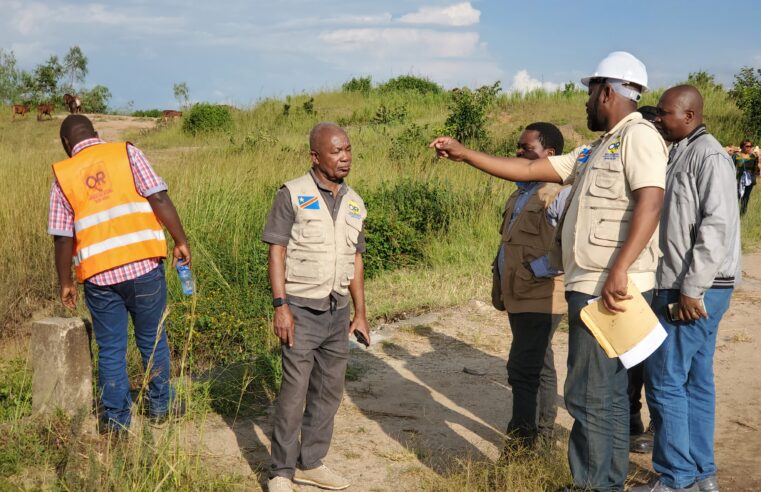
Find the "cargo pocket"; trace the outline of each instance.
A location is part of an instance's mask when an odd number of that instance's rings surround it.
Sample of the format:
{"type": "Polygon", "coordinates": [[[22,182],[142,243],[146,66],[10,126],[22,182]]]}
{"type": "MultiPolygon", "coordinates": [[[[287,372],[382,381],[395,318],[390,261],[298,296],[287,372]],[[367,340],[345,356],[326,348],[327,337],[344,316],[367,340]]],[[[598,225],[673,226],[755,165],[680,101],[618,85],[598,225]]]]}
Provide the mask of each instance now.
{"type": "Polygon", "coordinates": [[[355,251],[357,246],[358,240],[359,235],[362,228],[362,219],[357,219],[347,216],[346,221],[347,225],[346,230],[347,241],[347,245],[350,249],[355,251]]]}
{"type": "Polygon", "coordinates": [[[616,161],[604,161],[596,162],[591,170],[594,174],[592,177],[589,192],[592,196],[608,199],[617,200],[622,200],[626,198],[624,191],[625,187],[623,171],[623,167],[621,163],[616,161]]]}
{"type": "Polygon", "coordinates": [[[512,286],[513,290],[512,295],[516,300],[535,300],[552,297],[554,286],[554,281],[552,278],[542,279],[536,278],[527,266],[521,263],[517,267],[513,274],[513,279],[512,286]]]}
{"type": "Polygon", "coordinates": [[[324,243],[325,239],[325,228],[321,220],[314,219],[312,220],[307,220],[301,227],[299,233],[299,242],[306,244],[317,244],[324,243]]]}
{"type": "Polygon", "coordinates": [[[312,284],[316,285],[321,283],[322,271],[320,263],[317,259],[308,257],[304,254],[294,253],[286,260],[286,277],[287,281],[295,283],[312,284]]]}

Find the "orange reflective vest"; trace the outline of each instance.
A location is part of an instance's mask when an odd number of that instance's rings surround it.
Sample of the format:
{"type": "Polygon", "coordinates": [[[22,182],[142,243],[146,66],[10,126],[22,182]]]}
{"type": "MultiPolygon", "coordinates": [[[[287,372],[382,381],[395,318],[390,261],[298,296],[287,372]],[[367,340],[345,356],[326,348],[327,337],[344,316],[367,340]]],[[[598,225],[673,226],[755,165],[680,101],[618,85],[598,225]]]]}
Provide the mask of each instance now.
{"type": "Polygon", "coordinates": [[[166,242],[163,230],[148,201],[137,192],[127,151],[127,143],[98,144],[84,149],[71,158],[54,164],[53,170],[63,193],[74,211],[75,248],[74,257],[75,269],[78,281],[82,282],[96,274],[133,262],[149,258],[166,258],[166,242]]]}

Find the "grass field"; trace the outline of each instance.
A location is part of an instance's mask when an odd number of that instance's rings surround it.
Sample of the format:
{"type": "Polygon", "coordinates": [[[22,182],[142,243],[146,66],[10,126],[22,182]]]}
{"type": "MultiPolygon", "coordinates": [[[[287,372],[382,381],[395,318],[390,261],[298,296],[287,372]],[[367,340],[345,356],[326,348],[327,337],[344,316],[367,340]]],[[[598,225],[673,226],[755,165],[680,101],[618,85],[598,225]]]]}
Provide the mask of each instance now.
{"type": "MultiPolygon", "coordinates": [[[[426,144],[441,131],[448,112],[449,94],[373,93],[328,92],[290,97],[288,116],[283,114],[284,101],[267,100],[246,111],[234,111],[234,129],[229,133],[192,137],[182,133],[179,123],[125,136],[144,151],[160,175],[164,177],[191,241],[198,294],[191,299],[181,296],[175,274],[169,274],[168,330],[175,355],[175,373],[196,374],[230,363],[251,363],[245,377],[196,383],[191,389],[194,410],[200,418],[210,410],[236,414],[242,401],[266,401],[273,396],[279,373],[276,341],[270,332],[269,288],[266,276],[266,247],[258,240],[274,193],[282,183],[309,170],[307,132],[319,120],[337,121],[348,129],[355,153],[349,183],[367,200],[373,228],[368,227],[368,260],[376,265],[367,284],[369,315],[373,320],[465,302],[472,298],[487,299],[490,279],[489,265],[497,248],[500,210],[513,185],[488,177],[463,164],[436,161],[426,144]],[[372,122],[380,106],[404,110],[404,121],[380,125],[372,122]],[[313,97],[315,115],[304,110],[304,103],[313,97]]],[[[216,490],[236,483],[236,477],[205,477],[192,458],[179,452],[173,440],[152,444],[148,438],[103,451],[97,459],[71,434],[72,423],[60,417],[44,422],[29,418],[29,374],[24,361],[0,361],[2,381],[15,381],[6,394],[0,394],[0,477],[0,487],[37,482],[29,473],[49,474],[56,486],[66,490],[106,488],[123,490],[196,489],[216,490]]],[[[0,123],[0,180],[7,188],[0,196],[0,229],[5,237],[0,244],[0,326],[6,336],[14,336],[17,326],[38,310],[69,316],[58,305],[50,237],[46,233],[47,199],[52,176],[50,164],[65,157],[57,136],[57,122],[13,121],[4,117],[0,123]]],[[[549,121],[561,126],[566,137],[566,151],[594,136],[586,128],[585,93],[539,93],[500,95],[489,114],[487,151],[511,153],[520,130],[531,121],[549,121]]],[[[535,472],[527,469],[514,475],[479,464],[467,463],[451,477],[431,482],[430,490],[484,490],[494,478],[515,488],[535,472]]],[[[737,144],[743,137],[739,112],[723,92],[706,93],[706,123],[723,144],[737,144]]],[[[761,241],[761,208],[756,197],[743,221],[743,246],[750,249],[761,241]]],[[[130,369],[139,381],[139,358],[130,352],[130,369]]],[[[655,104],[659,91],[647,95],[642,104],[655,104]]],[[[557,477],[559,472],[545,468],[544,475],[557,477]]],[[[87,315],[80,301],[79,315],[87,315]]]]}

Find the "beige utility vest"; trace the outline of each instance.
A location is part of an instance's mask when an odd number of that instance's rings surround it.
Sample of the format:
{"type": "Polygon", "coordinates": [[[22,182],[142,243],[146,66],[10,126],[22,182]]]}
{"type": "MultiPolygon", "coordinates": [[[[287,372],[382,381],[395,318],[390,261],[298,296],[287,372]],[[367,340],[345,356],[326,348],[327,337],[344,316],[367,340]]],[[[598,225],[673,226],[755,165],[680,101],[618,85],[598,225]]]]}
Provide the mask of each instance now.
{"type": "Polygon", "coordinates": [[[290,193],[295,218],[286,252],[286,294],[311,299],[323,299],[333,291],[347,296],[349,283],[354,277],[355,257],[358,238],[366,215],[366,208],[360,196],[349,187],[340,204],[340,210],[335,221],[311,175],[311,173],[284,184],[290,193]]]}
{"type": "Polygon", "coordinates": [[[501,230],[505,261],[501,284],[502,299],[507,311],[511,313],[520,313],[527,312],[561,314],[565,312],[566,308],[562,276],[551,278],[536,278],[530,268],[529,262],[546,255],[551,246],[555,228],[548,223],[546,216],[546,209],[553,201],[561,189],[560,185],[547,183],[540,186],[529,198],[512,225],[508,227],[519,196],[518,192],[513,193],[507,201],[501,230]]]}
{"type": "MultiPolygon", "coordinates": [[[[561,239],[563,227],[570,227],[566,215],[572,200],[579,199],[578,214],[574,223],[574,244],[562,247],[573,247],[575,260],[578,266],[589,271],[609,271],[628,234],[635,202],[628,182],[625,176],[621,152],[622,140],[635,125],[642,124],[655,129],[651,123],[641,118],[628,121],[615,134],[601,137],[578,155],[573,187],[566,205],[566,209],[556,230],[551,259],[553,264],[559,264],[557,259],[562,257],[561,239]]],[[[655,272],[660,254],[658,243],[658,227],[639,256],[627,271],[633,273],[655,272]]]]}

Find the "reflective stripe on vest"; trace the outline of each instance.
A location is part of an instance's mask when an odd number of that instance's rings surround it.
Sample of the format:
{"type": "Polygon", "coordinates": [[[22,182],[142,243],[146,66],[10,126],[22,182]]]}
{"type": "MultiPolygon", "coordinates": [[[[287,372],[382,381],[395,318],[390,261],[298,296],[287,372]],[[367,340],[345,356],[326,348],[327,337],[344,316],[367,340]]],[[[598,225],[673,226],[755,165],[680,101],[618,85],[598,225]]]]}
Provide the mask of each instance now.
{"type": "Polygon", "coordinates": [[[166,257],[166,243],[163,229],[146,198],[140,195],[135,187],[126,142],[122,143],[98,144],[84,149],[71,158],[54,164],[53,169],[62,191],[74,213],[74,233],[75,245],[74,260],[77,278],[81,282],[99,273],[124,265],[145,259],[166,257]]]}
{"type": "Polygon", "coordinates": [[[110,209],[90,215],[78,220],[74,223],[75,232],[80,232],[85,229],[118,217],[133,213],[154,213],[149,203],[146,201],[144,202],[134,202],[116,206],[110,209]]]}

